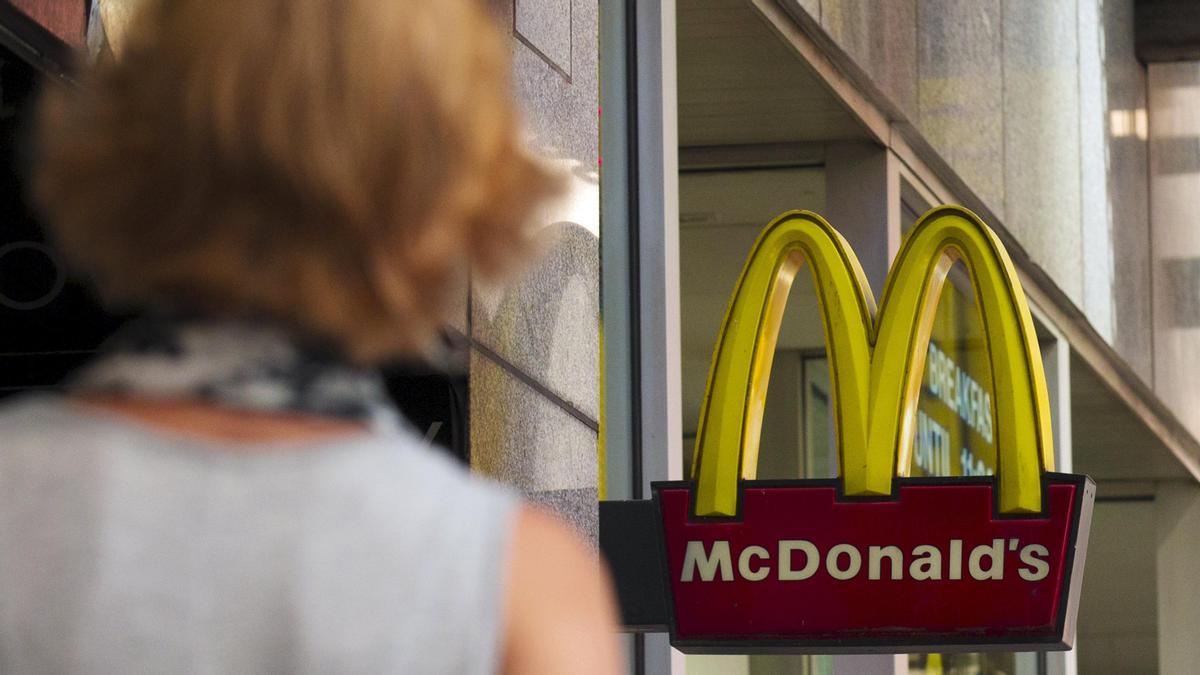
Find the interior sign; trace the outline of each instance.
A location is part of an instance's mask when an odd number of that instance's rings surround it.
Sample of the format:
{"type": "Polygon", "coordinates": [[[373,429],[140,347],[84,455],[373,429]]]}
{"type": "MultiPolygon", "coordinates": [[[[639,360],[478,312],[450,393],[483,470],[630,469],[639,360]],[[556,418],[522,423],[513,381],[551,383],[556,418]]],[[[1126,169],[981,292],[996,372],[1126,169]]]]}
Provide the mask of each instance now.
{"type": "MultiPolygon", "coordinates": [[[[601,504],[601,544],[616,573],[624,618],[631,629],[670,631],[672,644],[683,651],[705,653],[829,653],[1069,649],[1072,645],[1095,487],[1087,476],[1055,473],[1048,398],[1039,348],[1024,294],[1009,257],[995,234],[967,209],[946,206],[927,212],[906,236],[888,279],[878,312],[857,259],[843,238],[817,214],[797,210],[780,215],[761,233],[743,269],[725,317],[710,369],[690,481],[654,483],[652,501],[601,504]],[[832,480],[756,480],[759,431],[780,321],[792,280],[806,262],[820,301],[831,376],[840,477],[832,480]],[[919,398],[930,353],[931,324],[951,263],[964,262],[981,316],[994,396],[972,391],[966,378],[955,375],[954,402],[996,445],[996,476],[911,477],[919,398]]],[[[947,363],[933,364],[950,390],[947,363]]]]}

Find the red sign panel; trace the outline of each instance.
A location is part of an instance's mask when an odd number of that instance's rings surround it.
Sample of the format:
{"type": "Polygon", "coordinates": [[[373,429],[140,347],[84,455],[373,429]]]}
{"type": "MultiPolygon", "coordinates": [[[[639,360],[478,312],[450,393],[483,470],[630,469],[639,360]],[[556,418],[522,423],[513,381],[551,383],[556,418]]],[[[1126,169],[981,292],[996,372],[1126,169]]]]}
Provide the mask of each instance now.
{"type": "Polygon", "coordinates": [[[700,518],[691,515],[692,487],[690,483],[662,483],[654,486],[662,520],[672,613],[672,643],[685,651],[757,652],[803,648],[810,653],[922,650],[972,650],[1010,646],[1014,649],[1069,649],[1074,639],[1074,620],[1095,488],[1091,480],[1079,475],[1045,473],[1043,514],[1020,516],[997,515],[993,478],[897,479],[893,498],[870,500],[840,497],[838,481],[807,480],[742,482],[738,517],[700,518]]]}

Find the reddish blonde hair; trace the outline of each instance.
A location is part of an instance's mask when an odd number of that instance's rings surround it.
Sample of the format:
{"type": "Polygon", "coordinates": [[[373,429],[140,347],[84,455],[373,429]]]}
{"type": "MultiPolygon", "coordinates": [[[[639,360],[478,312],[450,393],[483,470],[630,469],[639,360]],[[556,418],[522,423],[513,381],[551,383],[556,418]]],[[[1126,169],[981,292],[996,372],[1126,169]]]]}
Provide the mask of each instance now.
{"type": "Polygon", "coordinates": [[[525,152],[510,88],[510,47],[489,16],[474,0],[151,0],[140,11],[119,56],[86,72],[78,89],[51,92],[43,112],[36,195],[64,252],[110,302],[153,307],[183,306],[220,314],[264,314],[340,342],[357,358],[370,359],[420,350],[437,328],[466,268],[493,278],[523,256],[531,242],[528,221],[538,203],[559,190],[559,179],[525,152]]]}

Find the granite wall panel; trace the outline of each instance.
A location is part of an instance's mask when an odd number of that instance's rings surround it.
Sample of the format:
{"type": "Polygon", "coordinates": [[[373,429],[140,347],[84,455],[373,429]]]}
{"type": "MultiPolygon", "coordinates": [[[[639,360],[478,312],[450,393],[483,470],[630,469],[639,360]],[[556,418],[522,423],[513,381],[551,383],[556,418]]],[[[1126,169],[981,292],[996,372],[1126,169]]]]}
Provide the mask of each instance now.
{"type": "Polygon", "coordinates": [[[1002,14],[999,0],[922,0],[918,15],[918,105],[917,126],[932,145],[999,217],[1004,218],[1005,190],[1003,113],[1002,14]]]}
{"type": "Polygon", "coordinates": [[[1103,43],[1106,28],[1101,17],[1101,0],[1077,0],[1080,149],[1080,206],[1083,266],[1082,271],[1082,309],[1098,333],[1111,343],[1115,336],[1114,277],[1114,257],[1112,229],[1112,210],[1108,195],[1108,108],[1105,93],[1105,51],[1103,43]]]}
{"type": "Polygon", "coordinates": [[[1105,86],[1107,101],[1108,189],[1113,257],[1113,279],[1111,293],[1113,308],[1113,345],[1147,383],[1153,382],[1153,357],[1149,204],[1147,171],[1148,163],[1148,131],[1146,67],[1138,61],[1134,52],[1133,17],[1134,0],[1103,0],[1102,8],[1105,86]]]}
{"type": "Polygon", "coordinates": [[[892,0],[882,3],[875,0],[823,0],[820,5],[820,22],[827,32],[866,71],[877,86],[912,119],[916,119],[918,110],[917,93],[917,0],[892,0]]]}
{"type": "MultiPolygon", "coordinates": [[[[474,338],[591,416],[598,419],[599,327],[599,219],[597,83],[597,5],[595,0],[572,0],[570,11],[548,12],[542,22],[554,17],[570,26],[572,67],[563,70],[519,39],[514,41],[516,92],[524,107],[533,146],[570,174],[571,188],[568,197],[539,215],[549,252],[527,275],[502,289],[474,288],[471,305],[471,331],[474,338]]],[[[515,31],[519,30],[522,4],[517,2],[515,31]]],[[[540,34],[547,35],[561,29],[543,26],[540,34]]]]}
{"type": "Polygon", "coordinates": [[[1156,392],[1194,434],[1200,435],[1200,360],[1200,327],[1194,319],[1200,315],[1200,253],[1200,229],[1197,225],[1195,200],[1200,191],[1200,114],[1200,62],[1150,64],[1148,71],[1149,142],[1151,235],[1153,264],[1154,386],[1156,392]]]}
{"type": "Polygon", "coordinates": [[[1079,306],[1083,305],[1080,155],[1080,102],[1076,0],[1059,0],[1045,3],[1010,0],[1003,5],[1003,48],[1005,225],[1013,232],[1034,260],[1047,270],[1057,283],[1079,306]]]}
{"type": "Polygon", "coordinates": [[[537,218],[545,247],[543,256],[520,278],[500,288],[473,285],[469,305],[469,333],[476,346],[471,365],[471,447],[473,468],[518,487],[531,499],[559,512],[586,536],[595,539],[598,484],[597,422],[599,418],[599,334],[598,29],[596,0],[517,0],[492,2],[502,20],[508,18],[513,35],[514,87],[523,109],[531,146],[568,175],[571,187],[566,198],[546,208],[537,218]]]}
{"type": "Polygon", "coordinates": [[[594,540],[597,535],[598,464],[597,459],[597,432],[489,358],[477,353],[472,355],[470,366],[470,431],[473,469],[515,487],[532,500],[556,511],[587,537],[594,540]]]}
{"type": "Polygon", "coordinates": [[[514,34],[528,47],[535,51],[554,67],[570,79],[572,71],[572,0],[515,0],[514,34]]]}

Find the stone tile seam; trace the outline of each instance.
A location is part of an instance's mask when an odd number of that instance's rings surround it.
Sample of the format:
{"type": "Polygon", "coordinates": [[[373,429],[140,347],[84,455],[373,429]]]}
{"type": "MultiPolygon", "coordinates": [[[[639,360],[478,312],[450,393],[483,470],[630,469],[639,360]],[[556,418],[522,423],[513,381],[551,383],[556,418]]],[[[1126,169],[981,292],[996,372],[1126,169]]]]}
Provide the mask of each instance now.
{"type": "Polygon", "coordinates": [[[512,6],[512,36],[532,51],[553,70],[563,77],[568,85],[573,84],[572,77],[574,52],[573,46],[574,36],[574,2],[568,2],[568,63],[566,69],[535,45],[532,40],[525,36],[517,27],[517,1],[513,1],[512,6]]]}
{"type": "Polygon", "coordinates": [[[567,84],[572,84],[572,76],[559,65],[550,57],[543,52],[528,38],[514,28],[513,33],[514,38],[520,43],[526,47],[544,62],[550,68],[563,78],[567,84]]]}
{"type": "Polygon", "coordinates": [[[596,433],[599,433],[599,422],[579,408],[525,372],[483,343],[471,337],[459,334],[455,331],[456,339],[466,343],[476,352],[489,360],[513,377],[596,433]]]}

